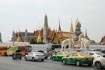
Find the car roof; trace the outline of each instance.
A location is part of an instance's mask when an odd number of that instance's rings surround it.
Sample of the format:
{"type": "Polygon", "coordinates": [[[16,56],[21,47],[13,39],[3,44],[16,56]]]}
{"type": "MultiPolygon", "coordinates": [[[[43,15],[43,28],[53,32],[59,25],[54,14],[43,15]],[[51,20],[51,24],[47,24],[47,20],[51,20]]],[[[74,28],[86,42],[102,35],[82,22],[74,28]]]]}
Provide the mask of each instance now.
{"type": "Polygon", "coordinates": [[[31,52],[29,53],[40,53],[42,52],[33,51],[31,52]]]}

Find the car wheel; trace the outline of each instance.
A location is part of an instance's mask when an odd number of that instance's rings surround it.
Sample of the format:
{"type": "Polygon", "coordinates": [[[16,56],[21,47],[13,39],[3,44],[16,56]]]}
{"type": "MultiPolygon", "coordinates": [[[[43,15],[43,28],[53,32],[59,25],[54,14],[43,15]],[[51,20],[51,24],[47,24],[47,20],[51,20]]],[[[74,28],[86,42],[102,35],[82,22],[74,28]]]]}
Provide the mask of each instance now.
{"type": "Polygon", "coordinates": [[[27,61],[27,58],[25,56],[25,61],[27,61]]]}
{"type": "Polygon", "coordinates": [[[44,59],[40,60],[43,62],[44,62],[44,59]]]}
{"type": "Polygon", "coordinates": [[[77,66],[81,66],[81,64],[78,60],[76,63],[77,66]]]}
{"type": "Polygon", "coordinates": [[[14,59],[16,58],[12,57],[13,60],[16,60],[14,59]]]}
{"type": "Polygon", "coordinates": [[[21,61],[21,56],[20,59],[21,61]]]}
{"type": "Polygon", "coordinates": [[[66,62],[65,59],[64,61],[63,59],[62,62],[65,66],[66,62]]]}
{"type": "Polygon", "coordinates": [[[32,61],[35,61],[35,59],[36,58],[32,57],[32,61]]]}
{"type": "Polygon", "coordinates": [[[3,54],[6,56],[7,56],[7,53],[3,54]]]}
{"type": "Polygon", "coordinates": [[[96,62],[95,65],[96,68],[101,69],[102,68],[102,64],[100,62],[96,62]]]}
{"type": "Polygon", "coordinates": [[[92,66],[92,64],[88,64],[88,66],[92,66]]]}
{"type": "Polygon", "coordinates": [[[46,60],[48,57],[45,57],[46,60]]]}

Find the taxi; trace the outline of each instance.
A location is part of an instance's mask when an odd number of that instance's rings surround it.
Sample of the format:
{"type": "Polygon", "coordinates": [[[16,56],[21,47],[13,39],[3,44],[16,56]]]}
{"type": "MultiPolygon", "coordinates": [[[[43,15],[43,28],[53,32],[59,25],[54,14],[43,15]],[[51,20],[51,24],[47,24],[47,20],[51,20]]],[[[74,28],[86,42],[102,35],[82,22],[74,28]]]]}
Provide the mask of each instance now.
{"type": "Polygon", "coordinates": [[[54,61],[61,61],[64,56],[65,56],[70,52],[65,51],[61,51],[63,52],[59,52],[53,55],[52,55],[51,59],[54,61]]]}
{"type": "Polygon", "coordinates": [[[85,53],[79,52],[75,52],[71,53],[66,56],[62,58],[62,63],[65,64],[74,64],[78,66],[80,66],[86,64],[89,66],[92,66],[93,62],[93,57],[85,53]]]}

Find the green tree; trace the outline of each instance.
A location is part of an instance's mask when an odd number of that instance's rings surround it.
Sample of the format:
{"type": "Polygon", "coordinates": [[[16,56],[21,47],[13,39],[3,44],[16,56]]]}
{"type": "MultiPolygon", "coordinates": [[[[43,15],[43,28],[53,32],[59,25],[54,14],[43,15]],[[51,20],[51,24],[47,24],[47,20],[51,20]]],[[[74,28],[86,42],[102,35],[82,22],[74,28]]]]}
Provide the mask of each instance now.
{"type": "Polygon", "coordinates": [[[46,44],[43,42],[38,42],[40,43],[36,43],[39,44],[46,44]]]}
{"type": "Polygon", "coordinates": [[[29,41],[30,44],[36,44],[37,42],[35,38],[30,38],[29,41]]]}

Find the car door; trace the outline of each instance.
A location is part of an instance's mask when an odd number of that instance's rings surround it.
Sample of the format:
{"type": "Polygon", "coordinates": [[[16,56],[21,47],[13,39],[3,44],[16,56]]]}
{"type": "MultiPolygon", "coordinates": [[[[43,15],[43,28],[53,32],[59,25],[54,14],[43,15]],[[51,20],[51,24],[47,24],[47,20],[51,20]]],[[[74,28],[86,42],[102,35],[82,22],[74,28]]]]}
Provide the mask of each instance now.
{"type": "Polygon", "coordinates": [[[71,60],[72,58],[72,54],[69,54],[66,60],[67,64],[72,64],[71,60]]]}
{"type": "Polygon", "coordinates": [[[60,52],[58,52],[55,57],[56,60],[59,60],[60,58],[60,52]]]}
{"type": "Polygon", "coordinates": [[[64,53],[59,53],[58,60],[62,60],[63,54],[64,53]]]}
{"type": "Polygon", "coordinates": [[[57,53],[53,55],[52,54],[52,59],[57,60],[58,60],[58,53],[57,53]]]}
{"type": "Polygon", "coordinates": [[[73,53],[72,52],[71,57],[69,60],[71,64],[75,64],[77,57],[78,56],[77,53],[73,53]]]}

